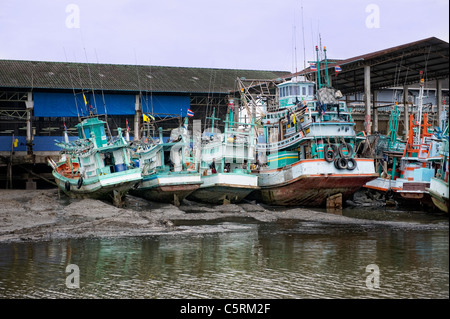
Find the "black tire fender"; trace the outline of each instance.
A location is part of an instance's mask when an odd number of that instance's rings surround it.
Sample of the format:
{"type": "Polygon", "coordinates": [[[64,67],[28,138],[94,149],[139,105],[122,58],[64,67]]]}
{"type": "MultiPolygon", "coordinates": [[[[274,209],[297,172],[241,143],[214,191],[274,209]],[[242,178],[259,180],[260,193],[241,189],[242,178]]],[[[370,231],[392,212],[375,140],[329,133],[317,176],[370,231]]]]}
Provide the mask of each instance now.
{"type": "Polygon", "coordinates": [[[337,147],[333,144],[326,144],[324,148],[324,157],[326,161],[331,163],[332,162],[335,160],[337,152],[337,147]]]}
{"type": "Polygon", "coordinates": [[[83,179],[80,175],[80,179],[79,177],[77,184],[77,188],[80,189],[82,187],[83,183],[83,179]]]}
{"type": "Polygon", "coordinates": [[[71,186],[69,181],[66,181],[65,183],[65,187],[66,191],[70,191],[70,188],[71,186]]]}
{"type": "Polygon", "coordinates": [[[343,169],[347,168],[348,162],[346,158],[345,158],[339,157],[341,158],[337,158],[334,163],[336,168],[339,169],[343,169]]]}
{"type": "Polygon", "coordinates": [[[357,163],[355,159],[354,158],[350,158],[348,159],[347,160],[347,169],[349,170],[353,170],[357,167],[357,163]]]}
{"type": "Polygon", "coordinates": [[[352,148],[351,144],[344,142],[345,143],[341,143],[338,148],[338,151],[341,158],[351,158],[351,157],[353,154],[353,146],[352,148]],[[347,149],[347,153],[346,156],[343,152],[343,149],[345,148],[347,149]]]}

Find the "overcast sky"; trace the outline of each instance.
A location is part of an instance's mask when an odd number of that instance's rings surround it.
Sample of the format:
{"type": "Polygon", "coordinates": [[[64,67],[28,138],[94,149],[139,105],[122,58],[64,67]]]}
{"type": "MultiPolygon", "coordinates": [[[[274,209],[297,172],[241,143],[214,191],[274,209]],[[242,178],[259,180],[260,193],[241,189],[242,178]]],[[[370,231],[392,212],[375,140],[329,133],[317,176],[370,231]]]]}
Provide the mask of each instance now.
{"type": "Polygon", "coordinates": [[[321,43],[327,47],[328,57],[343,59],[415,41],[433,36],[449,42],[449,0],[307,0],[229,0],[225,1],[203,0],[111,0],[107,1],[91,0],[43,0],[39,1],[21,0],[0,0],[0,59],[127,64],[197,67],[295,71],[303,68],[304,62],[314,59],[314,46],[321,43]]]}

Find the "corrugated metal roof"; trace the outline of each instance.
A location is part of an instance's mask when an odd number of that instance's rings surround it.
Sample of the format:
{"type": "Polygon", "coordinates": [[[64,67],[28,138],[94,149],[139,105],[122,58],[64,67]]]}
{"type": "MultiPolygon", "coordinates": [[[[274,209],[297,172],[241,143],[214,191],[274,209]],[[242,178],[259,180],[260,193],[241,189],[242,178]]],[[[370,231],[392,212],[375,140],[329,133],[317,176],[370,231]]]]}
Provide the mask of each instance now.
{"type": "MultiPolygon", "coordinates": [[[[328,68],[331,69],[330,76],[333,86],[341,91],[345,94],[355,93],[364,91],[364,66],[371,66],[371,88],[374,90],[388,87],[418,83],[420,79],[420,71],[423,71],[426,80],[444,79],[449,77],[449,43],[434,37],[430,37],[425,39],[366,54],[343,60],[337,61],[342,70],[337,74],[333,72],[335,63],[329,63],[328,68]]],[[[298,74],[311,74],[315,72],[308,68],[297,73],[298,74]]],[[[321,70],[325,70],[325,66],[321,64],[321,70]]]]}
{"type": "Polygon", "coordinates": [[[290,74],[288,71],[271,71],[228,69],[206,68],[129,65],[75,63],[9,60],[0,60],[0,87],[15,88],[70,89],[87,89],[121,91],[143,91],[185,93],[227,93],[231,90],[236,89],[235,82],[237,77],[243,77],[255,79],[272,79],[290,74]]]}

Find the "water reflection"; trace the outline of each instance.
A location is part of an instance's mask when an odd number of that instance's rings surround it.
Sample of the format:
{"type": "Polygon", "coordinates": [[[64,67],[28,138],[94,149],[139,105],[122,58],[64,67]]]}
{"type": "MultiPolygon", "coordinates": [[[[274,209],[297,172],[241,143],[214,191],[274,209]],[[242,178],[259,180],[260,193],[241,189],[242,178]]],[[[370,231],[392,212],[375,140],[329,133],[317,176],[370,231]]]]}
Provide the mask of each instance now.
{"type": "Polygon", "coordinates": [[[37,243],[0,244],[0,298],[200,298],[449,298],[448,230],[407,231],[390,228],[372,228],[343,225],[326,225],[312,222],[284,220],[272,223],[241,223],[221,221],[218,225],[204,225],[200,227],[216,227],[226,224],[228,232],[191,234],[187,236],[165,236],[141,238],[68,240],[37,243]],[[368,264],[377,264],[380,269],[380,289],[371,290],[366,287],[365,281],[368,274],[365,270],[368,264]],[[65,285],[67,274],[65,270],[68,264],[77,264],[80,270],[80,289],[68,289],[65,285]]]}

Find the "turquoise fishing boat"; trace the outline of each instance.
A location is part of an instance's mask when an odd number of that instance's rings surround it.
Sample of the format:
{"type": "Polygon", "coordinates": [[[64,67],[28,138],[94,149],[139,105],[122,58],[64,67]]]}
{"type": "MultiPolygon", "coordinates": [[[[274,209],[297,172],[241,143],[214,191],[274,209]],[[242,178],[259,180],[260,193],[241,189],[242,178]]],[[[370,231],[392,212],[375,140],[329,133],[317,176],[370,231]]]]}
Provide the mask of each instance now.
{"type": "MultiPolygon", "coordinates": [[[[389,135],[387,148],[383,152],[384,157],[380,160],[379,169],[379,177],[365,184],[365,188],[384,194],[386,199],[393,200],[400,206],[407,206],[422,207],[429,209],[433,207],[433,202],[427,187],[429,189],[431,180],[435,176],[436,167],[442,160],[442,156],[439,152],[440,145],[438,136],[440,128],[433,128],[427,114],[429,113],[423,112],[424,79],[422,76],[420,83],[417,108],[409,117],[409,128],[407,140],[405,144],[399,143],[391,145],[391,141],[396,141],[396,134],[389,135]]],[[[396,106],[394,111],[391,115],[391,120],[389,129],[391,133],[396,131],[398,119],[398,111],[396,106]]]]}
{"type": "Polygon", "coordinates": [[[258,188],[257,176],[251,174],[250,164],[254,161],[255,150],[254,123],[242,123],[235,120],[234,100],[230,100],[229,106],[225,122],[225,129],[223,133],[218,130],[214,127],[215,120],[220,120],[215,115],[215,108],[211,118],[212,122],[212,127],[205,130],[202,135],[201,141],[200,170],[202,183],[199,188],[190,195],[187,199],[213,204],[239,203],[252,192],[258,188]]]}
{"type": "Polygon", "coordinates": [[[315,94],[316,83],[299,77],[277,84],[275,102],[265,113],[261,119],[262,126],[256,147],[258,158],[257,169],[253,170],[253,174],[258,177],[259,191],[255,192],[255,198],[269,205],[322,207],[326,205],[328,198],[342,197],[342,202],[349,198],[367,182],[377,177],[374,168],[374,159],[361,156],[357,150],[367,138],[355,133],[355,123],[345,102],[341,100],[342,93],[329,85],[328,75],[322,84],[320,77],[320,62],[317,58],[318,80],[315,94]]]}
{"type": "Polygon", "coordinates": [[[118,136],[108,139],[105,133],[105,122],[96,117],[88,117],[76,126],[78,131],[78,139],[70,143],[65,131],[65,142],[56,141],[56,145],[61,148],[61,159],[57,162],[48,157],[47,162],[53,169],[52,173],[59,188],[70,197],[78,198],[112,199],[116,206],[123,206],[123,197],[132,187],[136,187],[142,179],[140,169],[134,167],[130,160],[128,149],[129,144],[122,135],[121,129],[118,127],[118,136]]]}
{"type": "Polygon", "coordinates": [[[131,191],[132,194],[146,199],[152,201],[170,203],[179,206],[184,198],[200,187],[202,182],[199,173],[196,169],[193,156],[191,156],[191,152],[189,132],[187,128],[187,119],[186,117],[184,125],[172,130],[170,138],[167,142],[163,142],[163,138],[162,127],[159,127],[159,140],[154,140],[150,137],[133,143],[133,156],[142,173],[142,182],[139,187],[131,191]]]}
{"type": "Polygon", "coordinates": [[[436,208],[443,212],[448,213],[449,211],[449,126],[447,122],[447,126],[443,134],[439,138],[439,151],[442,156],[441,160],[438,164],[437,172],[436,172],[435,176],[430,179],[430,186],[426,189],[429,193],[431,197],[432,201],[436,208]]]}

